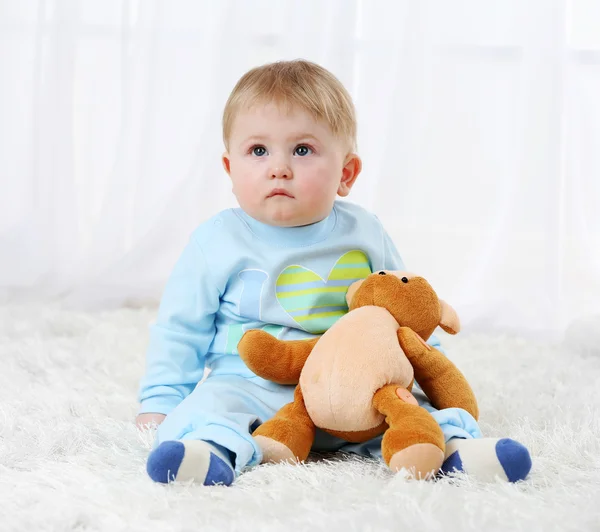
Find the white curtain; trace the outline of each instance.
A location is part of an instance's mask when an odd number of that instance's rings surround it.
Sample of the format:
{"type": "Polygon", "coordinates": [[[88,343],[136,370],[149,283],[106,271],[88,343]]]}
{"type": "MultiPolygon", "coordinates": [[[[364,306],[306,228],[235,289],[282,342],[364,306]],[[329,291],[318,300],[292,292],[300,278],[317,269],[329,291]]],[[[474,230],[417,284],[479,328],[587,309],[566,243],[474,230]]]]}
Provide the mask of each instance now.
{"type": "Polygon", "coordinates": [[[365,169],[350,199],[376,212],[386,225],[410,269],[428,277],[439,293],[459,310],[466,328],[478,331],[511,331],[547,337],[561,335],[571,323],[600,313],[600,3],[596,0],[301,0],[0,0],[0,302],[57,301],[79,308],[105,308],[158,301],[168,273],[196,224],[235,202],[221,164],[221,109],[235,81],[249,68],[268,61],[303,57],[329,67],[353,93],[359,114],[359,146],[365,169]]]}

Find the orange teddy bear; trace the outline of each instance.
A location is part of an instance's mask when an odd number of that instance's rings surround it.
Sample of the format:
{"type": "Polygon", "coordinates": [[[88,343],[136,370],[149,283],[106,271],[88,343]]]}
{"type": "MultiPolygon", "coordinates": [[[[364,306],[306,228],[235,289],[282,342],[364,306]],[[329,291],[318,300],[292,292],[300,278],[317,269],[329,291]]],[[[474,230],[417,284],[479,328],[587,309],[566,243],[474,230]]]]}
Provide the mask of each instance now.
{"type": "Polygon", "coordinates": [[[404,272],[379,271],[351,285],[346,296],[350,311],[321,336],[310,340],[282,341],[261,330],[247,331],[238,346],[240,355],[250,369],[259,376],[280,384],[297,384],[293,402],[285,406],[270,420],[261,425],[253,434],[263,452],[263,461],[302,461],[307,458],[314,440],[316,427],[349,442],[365,442],[383,433],[382,456],[392,470],[406,469],[418,478],[428,478],[438,471],[444,461],[445,441],[441,428],[429,413],[418,405],[410,391],[416,379],[435,409],[455,407],[465,409],[477,420],[478,408],[473,391],[462,374],[448,358],[425,342],[439,325],[450,334],[456,334],[460,328],[458,316],[452,307],[438,298],[426,279],[404,272]]]}

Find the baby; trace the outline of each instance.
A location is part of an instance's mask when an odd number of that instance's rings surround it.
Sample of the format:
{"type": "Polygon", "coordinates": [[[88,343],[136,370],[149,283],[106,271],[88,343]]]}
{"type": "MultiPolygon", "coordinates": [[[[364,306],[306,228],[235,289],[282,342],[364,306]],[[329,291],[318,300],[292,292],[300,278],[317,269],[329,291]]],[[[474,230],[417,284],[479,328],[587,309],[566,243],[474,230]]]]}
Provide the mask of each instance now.
{"type": "MultiPolygon", "coordinates": [[[[353,102],[342,84],[328,70],[310,62],[299,60],[273,63],[249,71],[237,83],[226,104],[223,117],[224,167],[231,179],[239,208],[223,211],[199,226],[193,233],[165,287],[156,322],[151,329],[146,371],[140,386],[139,427],[157,423],[156,441],[147,463],[147,472],[154,481],[165,483],[191,479],[205,485],[230,485],[244,469],[261,463],[262,454],[251,433],[293,399],[294,387],[275,384],[253,374],[240,359],[236,348],[245,330],[262,329],[280,339],[307,339],[324,332],[348,310],[344,297],[349,285],[377,270],[401,270],[406,269],[391,239],[375,216],[352,203],[336,201],[336,196],[347,197],[361,172],[361,161],[356,152],[356,122],[353,102]],[[211,368],[208,377],[202,381],[205,368],[211,368]]],[[[417,398],[441,426],[448,445],[443,471],[460,470],[481,478],[499,476],[512,482],[525,478],[532,464],[527,449],[515,440],[482,438],[476,420],[466,411],[454,408],[436,411],[423,395],[417,398]]],[[[317,431],[314,450],[354,452],[361,455],[381,457],[381,437],[363,444],[352,444],[317,431]]],[[[429,343],[440,349],[438,340],[433,336],[429,343]]]]}

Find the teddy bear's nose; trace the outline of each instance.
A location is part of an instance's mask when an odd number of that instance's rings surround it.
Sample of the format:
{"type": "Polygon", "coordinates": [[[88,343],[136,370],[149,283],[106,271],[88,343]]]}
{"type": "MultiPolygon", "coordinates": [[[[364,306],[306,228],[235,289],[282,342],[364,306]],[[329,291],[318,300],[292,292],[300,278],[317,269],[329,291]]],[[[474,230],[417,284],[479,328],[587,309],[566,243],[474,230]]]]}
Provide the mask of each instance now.
{"type": "Polygon", "coordinates": [[[403,277],[402,279],[401,277],[401,281],[404,283],[408,283],[408,279],[407,277],[403,277]]]}
{"type": "Polygon", "coordinates": [[[382,271],[381,272],[380,270],[379,275],[386,275],[386,272],[382,271]]]}

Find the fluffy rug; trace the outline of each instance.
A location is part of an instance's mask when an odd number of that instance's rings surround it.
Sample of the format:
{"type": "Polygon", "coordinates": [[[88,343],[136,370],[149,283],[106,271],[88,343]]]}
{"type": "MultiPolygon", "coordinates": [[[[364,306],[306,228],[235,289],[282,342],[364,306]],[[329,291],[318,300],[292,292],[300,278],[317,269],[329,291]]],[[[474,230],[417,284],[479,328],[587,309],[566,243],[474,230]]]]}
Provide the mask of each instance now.
{"type": "Polygon", "coordinates": [[[529,446],[535,464],[528,480],[516,485],[499,482],[483,484],[462,476],[423,483],[392,475],[379,463],[340,456],[313,459],[303,466],[262,466],[243,475],[232,488],[152,484],[144,471],[151,435],[138,432],[131,423],[136,411],[136,390],[153,310],[131,309],[99,314],[74,313],[50,307],[0,307],[0,357],[4,364],[0,379],[0,530],[5,531],[174,531],[377,530],[544,530],[579,531],[600,530],[600,353],[598,345],[582,339],[600,323],[572,331],[568,345],[545,347],[523,339],[508,337],[460,336],[442,338],[449,353],[469,377],[480,400],[482,429],[489,436],[512,436],[529,446]]]}

